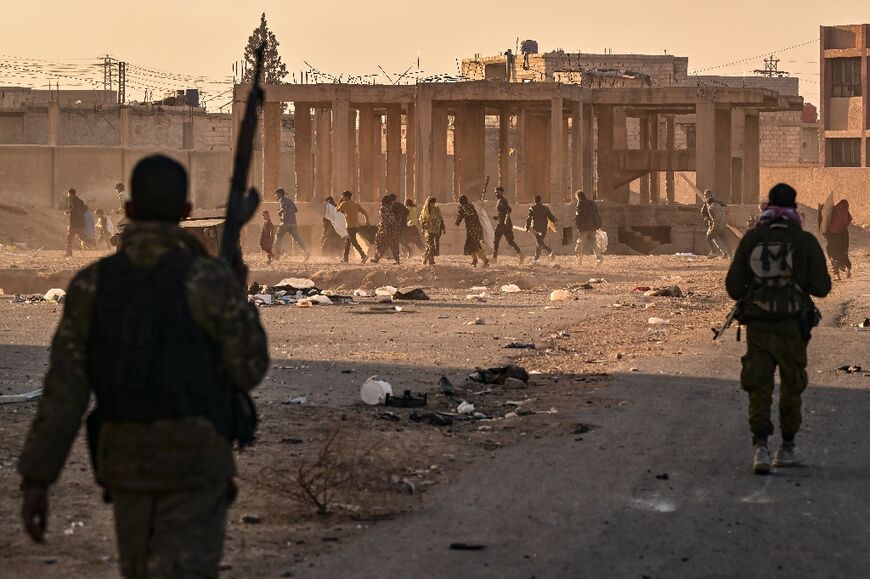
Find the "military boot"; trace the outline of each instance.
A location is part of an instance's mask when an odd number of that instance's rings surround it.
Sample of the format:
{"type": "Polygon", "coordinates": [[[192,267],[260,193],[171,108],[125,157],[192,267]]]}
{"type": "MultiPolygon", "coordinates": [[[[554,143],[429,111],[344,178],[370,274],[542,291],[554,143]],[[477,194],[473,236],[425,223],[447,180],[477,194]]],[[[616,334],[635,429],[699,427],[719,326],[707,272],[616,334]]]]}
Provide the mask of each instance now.
{"type": "Polygon", "coordinates": [[[771,459],[769,450],[767,444],[756,444],[753,462],[753,467],[754,473],[759,475],[768,474],[771,469],[771,459]]]}

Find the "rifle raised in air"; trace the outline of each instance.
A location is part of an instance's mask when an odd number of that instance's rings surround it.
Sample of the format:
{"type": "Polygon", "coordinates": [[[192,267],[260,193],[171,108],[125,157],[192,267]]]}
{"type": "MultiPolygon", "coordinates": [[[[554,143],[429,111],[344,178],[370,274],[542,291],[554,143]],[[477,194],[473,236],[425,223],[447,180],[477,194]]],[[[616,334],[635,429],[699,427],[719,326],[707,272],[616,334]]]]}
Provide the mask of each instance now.
{"type": "Polygon", "coordinates": [[[225,222],[219,255],[235,271],[240,275],[240,282],[245,285],[242,273],[246,271],[241,252],[240,241],[241,231],[245,224],[251,220],[260,202],[260,195],[256,188],[248,188],[247,184],[251,161],[257,123],[258,109],[262,104],[264,96],[260,81],[264,57],[265,45],[261,44],[257,51],[252,87],[246,105],[245,113],[240,126],[235,152],[234,164],[226,210],[225,222]]]}

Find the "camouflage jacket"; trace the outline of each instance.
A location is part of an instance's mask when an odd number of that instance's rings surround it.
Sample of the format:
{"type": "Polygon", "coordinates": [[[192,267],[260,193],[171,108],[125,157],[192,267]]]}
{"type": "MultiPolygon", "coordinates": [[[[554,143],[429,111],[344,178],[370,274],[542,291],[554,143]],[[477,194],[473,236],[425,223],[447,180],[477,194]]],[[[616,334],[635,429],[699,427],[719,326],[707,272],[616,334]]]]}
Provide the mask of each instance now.
{"type": "MultiPolygon", "coordinates": [[[[195,323],[219,345],[221,367],[241,389],[250,390],[260,382],[269,366],[266,337],[255,308],[247,303],[233,272],[220,261],[208,255],[199,242],[175,224],[155,222],[131,222],[121,235],[121,248],[135,266],[150,267],[169,249],[179,247],[197,256],[186,281],[188,306],[195,323]]],[[[122,422],[105,423],[100,435],[99,476],[108,486],[137,491],[161,491],[191,488],[230,478],[236,472],[231,446],[205,418],[192,417],[178,420],[159,420],[149,424],[122,422]]],[[[78,273],[70,283],[65,308],[52,342],[49,367],[44,383],[44,392],[17,466],[27,485],[47,485],[56,481],[79,429],[91,395],[87,367],[87,343],[93,303],[99,281],[97,263],[78,273]]]]}

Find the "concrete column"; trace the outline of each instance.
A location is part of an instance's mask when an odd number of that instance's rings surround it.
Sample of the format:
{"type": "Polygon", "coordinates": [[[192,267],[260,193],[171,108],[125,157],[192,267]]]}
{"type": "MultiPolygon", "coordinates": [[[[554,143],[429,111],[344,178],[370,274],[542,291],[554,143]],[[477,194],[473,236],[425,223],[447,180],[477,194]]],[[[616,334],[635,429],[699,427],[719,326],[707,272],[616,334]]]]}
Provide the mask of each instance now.
{"type": "Polygon", "coordinates": [[[747,204],[757,204],[760,197],[760,151],[759,140],[760,126],[759,115],[757,111],[745,111],[742,177],[742,203],[747,204]]]}
{"type": "Polygon", "coordinates": [[[48,107],[48,146],[58,146],[60,139],[60,107],[59,102],[54,100],[49,102],[48,107]]]}
{"type": "Polygon", "coordinates": [[[506,106],[499,109],[499,137],[498,164],[499,170],[498,181],[498,185],[504,188],[506,193],[511,189],[509,181],[510,179],[509,163],[510,159],[509,143],[510,111],[506,106]]]}
{"type": "Polygon", "coordinates": [[[583,121],[582,116],[582,104],[574,101],[571,105],[571,129],[570,133],[571,141],[571,192],[573,197],[574,191],[583,189],[582,180],[583,177],[582,173],[583,165],[582,157],[581,126],[583,121]]]}
{"type": "Polygon", "coordinates": [[[261,190],[264,195],[269,196],[279,185],[281,141],[281,126],[282,104],[278,102],[264,102],[263,109],[261,133],[263,137],[262,172],[262,181],[261,190]]]}
{"type": "MultiPolygon", "coordinates": [[[[615,107],[613,115],[613,129],[614,133],[613,138],[613,150],[628,150],[627,115],[625,109],[621,107],[615,107]]],[[[614,188],[612,200],[621,204],[630,204],[630,186],[627,184],[622,186],[614,188]]],[[[615,165],[611,165],[614,181],[616,177],[616,169],[615,165]]]]}
{"type": "Polygon", "coordinates": [[[344,191],[352,188],[353,184],[350,175],[350,158],[351,148],[349,136],[350,105],[348,97],[342,95],[336,97],[332,104],[332,186],[330,192],[337,201],[340,194],[344,191]]]}
{"type": "Polygon", "coordinates": [[[415,154],[415,189],[421,199],[435,194],[432,183],[433,167],[433,131],[432,124],[433,118],[432,101],[418,88],[418,97],[415,109],[415,122],[416,126],[415,135],[416,139],[415,154]]]}
{"type": "Polygon", "coordinates": [[[375,175],[376,193],[376,198],[379,199],[386,194],[386,179],[383,131],[384,120],[382,113],[376,111],[373,118],[373,122],[374,154],[376,162],[374,166],[376,171],[375,175]]]}
{"type": "Polygon", "coordinates": [[[316,147],[315,158],[315,194],[318,202],[332,193],[332,182],[331,178],[332,168],[332,141],[331,137],[332,127],[331,109],[319,108],[315,110],[316,147]]]}
{"type": "Polygon", "coordinates": [[[375,118],[373,109],[371,105],[361,105],[359,109],[359,159],[360,201],[372,202],[378,200],[378,187],[377,178],[379,170],[379,159],[376,152],[375,143],[375,118]]]}
{"type": "Polygon", "coordinates": [[[454,125],[455,133],[454,160],[456,164],[455,174],[459,174],[457,195],[465,195],[473,202],[481,197],[484,182],[485,162],[485,112],[483,106],[478,104],[468,104],[458,110],[454,125]]]}
{"type": "Polygon", "coordinates": [[[386,141],[387,165],[387,176],[386,189],[387,193],[395,194],[397,198],[402,199],[401,182],[402,140],[402,110],[400,104],[391,104],[387,106],[386,122],[387,137],[386,141]]]}
{"type": "MultiPolygon", "coordinates": [[[[649,126],[650,120],[648,116],[644,116],[639,119],[640,143],[640,149],[646,151],[650,150],[650,130],[649,126]]],[[[650,204],[650,188],[649,177],[645,175],[640,180],[640,189],[639,204],[650,204]]]]}
{"type": "Polygon", "coordinates": [[[613,188],[615,175],[612,152],[614,148],[614,111],[612,106],[595,106],[598,134],[598,168],[597,199],[611,201],[615,200],[613,188]]]}
{"type": "MultiPolygon", "coordinates": [[[[551,116],[550,112],[527,111],[525,115],[526,119],[525,125],[524,168],[525,185],[524,186],[524,196],[518,199],[518,203],[531,203],[536,195],[540,195],[547,202],[550,198],[552,182],[550,175],[551,169],[551,140],[552,134],[549,127],[551,116]]],[[[557,155],[561,150],[561,137],[557,142],[557,155]]]]}
{"type": "Polygon", "coordinates": [[[355,194],[357,199],[359,198],[359,175],[358,148],[357,144],[358,140],[357,125],[357,121],[358,113],[356,109],[350,108],[348,114],[348,153],[349,189],[355,194]]]}
{"type": "MultiPolygon", "coordinates": [[[[667,201],[670,205],[675,203],[675,177],[674,172],[671,166],[670,156],[669,155],[668,166],[666,173],[666,191],[667,201]]],[[[675,118],[672,116],[666,116],[666,150],[670,153],[674,151],[675,145],[675,118]]]]}
{"type": "MultiPolygon", "coordinates": [[[[652,171],[649,176],[650,186],[650,197],[651,203],[657,204],[660,200],[660,173],[657,171],[652,171]]],[[[651,150],[659,150],[659,118],[658,114],[652,114],[650,118],[650,142],[651,150]]]]}
{"type": "Polygon", "coordinates": [[[697,187],[702,190],[712,189],[717,198],[723,200],[730,200],[731,192],[730,182],[731,176],[731,109],[718,106],[714,103],[701,103],[696,106],[696,143],[697,187]]]}
{"type": "Polygon", "coordinates": [[[587,193],[587,197],[591,198],[594,194],[595,181],[594,176],[594,117],[592,105],[584,105],[581,106],[581,128],[580,137],[581,141],[580,151],[582,178],[582,189],[587,193]]]}
{"type": "Polygon", "coordinates": [[[445,202],[450,199],[448,195],[447,176],[447,154],[448,132],[448,111],[441,106],[432,106],[430,100],[431,120],[431,144],[432,150],[431,189],[428,194],[435,197],[439,202],[445,202]]]}
{"type": "MultiPolygon", "coordinates": [[[[311,109],[309,104],[295,103],[294,123],[295,131],[295,166],[297,193],[298,199],[303,202],[311,200],[313,192],[313,158],[311,109]]],[[[267,196],[273,192],[264,192],[267,196]]]]}
{"type": "Polygon", "coordinates": [[[416,149],[416,134],[415,105],[412,103],[407,103],[405,111],[405,126],[406,130],[405,139],[405,197],[413,199],[418,205],[425,200],[418,198],[415,185],[416,149]]]}
{"type": "Polygon", "coordinates": [[[525,169],[526,163],[526,126],[527,114],[524,107],[520,106],[517,113],[516,146],[516,194],[513,200],[518,203],[526,199],[526,173],[525,169]]]}
{"type": "Polygon", "coordinates": [[[551,99],[549,128],[550,134],[549,159],[549,190],[541,193],[546,202],[561,202],[563,197],[563,116],[563,98],[559,96],[551,99]]]}
{"type": "Polygon", "coordinates": [[[561,185],[561,189],[559,195],[559,201],[566,201],[570,202],[571,198],[570,194],[572,173],[571,169],[570,126],[568,117],[562,119],[562,124],[561,185]]]}
{"type": "Polygon", "coordinates": [[[123,148],[130,148],[132,145],[132,119],[131,110],[127,107],[122,107],[119,109],[120,113],[120,121],[119,123],[120,127],[119,131],[120,135],[120,146],[123,148]]]}
{"type": "Polygon", "coordinates": [[[736,204],[742,204],[742,190],[743,180],[742,175],[743,159],[740,157],[731,157],[731,195],[730,202],[736,204]]]}

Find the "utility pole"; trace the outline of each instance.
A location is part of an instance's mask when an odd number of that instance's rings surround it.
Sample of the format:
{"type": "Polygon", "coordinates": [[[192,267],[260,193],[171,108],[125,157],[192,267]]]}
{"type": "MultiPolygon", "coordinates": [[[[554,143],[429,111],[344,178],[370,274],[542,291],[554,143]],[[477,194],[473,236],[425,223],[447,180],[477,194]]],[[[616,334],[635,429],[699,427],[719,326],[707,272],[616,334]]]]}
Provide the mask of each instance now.
{"type": "Polygon", "coordinates": [[[126,62],[118,61],[118,82],[119,86],[118,95],[118,104],[123,105],[126,100],[126,62]]]}

